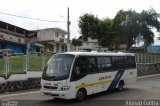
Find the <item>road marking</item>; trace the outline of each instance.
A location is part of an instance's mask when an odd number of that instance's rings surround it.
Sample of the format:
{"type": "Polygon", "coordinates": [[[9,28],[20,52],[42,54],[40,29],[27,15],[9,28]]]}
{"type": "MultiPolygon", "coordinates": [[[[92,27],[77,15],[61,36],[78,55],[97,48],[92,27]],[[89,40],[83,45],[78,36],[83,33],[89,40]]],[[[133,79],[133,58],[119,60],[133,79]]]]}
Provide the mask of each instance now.
{"type": "Polygon", "coordinates": [[[0,99],[5,98],[13,97],[17,96],[28,95],[29,94],[40,93],[40,91],[35,91],[33,92],[28,92],[15,94],[7,94],[0,96],[0,99]]]}

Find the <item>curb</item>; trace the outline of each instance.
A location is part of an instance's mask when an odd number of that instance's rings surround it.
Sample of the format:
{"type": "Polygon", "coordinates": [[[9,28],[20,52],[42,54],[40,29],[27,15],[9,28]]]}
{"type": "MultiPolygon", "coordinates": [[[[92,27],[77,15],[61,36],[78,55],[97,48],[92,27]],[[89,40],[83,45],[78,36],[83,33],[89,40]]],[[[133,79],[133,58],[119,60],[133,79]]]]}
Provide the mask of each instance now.
{"type": "Polygon", "coordinates": [[[137,77],[137,79],[145,78],[149,77],[160,76],[160,74],[154,74],[150,75],[140,76],[137,77]]]}

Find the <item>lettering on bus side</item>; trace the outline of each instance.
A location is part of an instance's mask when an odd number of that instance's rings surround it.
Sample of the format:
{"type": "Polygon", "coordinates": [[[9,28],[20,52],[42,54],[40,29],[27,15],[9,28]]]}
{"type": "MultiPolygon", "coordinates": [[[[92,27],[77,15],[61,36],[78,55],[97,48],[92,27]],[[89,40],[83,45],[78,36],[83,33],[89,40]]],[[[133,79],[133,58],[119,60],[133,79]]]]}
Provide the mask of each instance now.
{"type": "Polygon", "coordinates": [[[107,76],[104,76],[99,78],[99,81],[107,79],[111,79],[111,75],[107,76]]]}

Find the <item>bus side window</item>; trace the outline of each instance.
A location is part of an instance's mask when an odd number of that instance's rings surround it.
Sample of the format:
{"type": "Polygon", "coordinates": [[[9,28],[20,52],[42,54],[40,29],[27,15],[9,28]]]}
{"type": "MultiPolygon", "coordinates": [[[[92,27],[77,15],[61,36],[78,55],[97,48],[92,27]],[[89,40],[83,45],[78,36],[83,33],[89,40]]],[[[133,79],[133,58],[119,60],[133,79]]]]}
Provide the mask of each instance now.
{"type": "Polygon", "coordinates": [[[93,73],[98,72],[97,68],[96,59],[95,57],[89,57],[87,58],[88,60],[88,69],[89,73],[93,73]]]}
{"type": "Polygon", "coordinates": [[[82,78],[86,75],[87,75],[87,72],[86,61],[82,60],[81,58],[77,58],[73,67],[72,76],[71,77],[71,81],[75,81],[82,78]]]}
{"type": "Polygon", "coordinates": [[[120,56],[113,56],[112,59],[112,68],[115,69],[124,69],[125,68],[125,64],[124,57],[120,56]]]}
{"type": "Polygon", "coordinates": [[[126,56],[125,58],[126,64],[126,68],[136,68],[136,66],[135,57],[133,56],[126,56]]]}
{"type": "Polygon", "coordinates": [[[106,57],[108,56],[104,57],[105,56],[101,57],[97,57],[97,62],[98,70],[99,72],[103,72],[107,71],[111,69],[111,57],[106,57]]]}

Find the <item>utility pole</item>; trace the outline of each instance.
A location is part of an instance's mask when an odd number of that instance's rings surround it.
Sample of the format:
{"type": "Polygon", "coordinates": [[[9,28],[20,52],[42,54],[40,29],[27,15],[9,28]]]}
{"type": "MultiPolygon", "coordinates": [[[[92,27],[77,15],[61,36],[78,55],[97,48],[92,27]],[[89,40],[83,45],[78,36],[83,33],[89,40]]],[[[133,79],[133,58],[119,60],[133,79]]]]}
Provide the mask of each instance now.
{"type": "Polygon", "coordinates": [[[70,24],[69,17],[70,19],[69,12],[69,8],[68,6],[67,17],[67,38],[68,42],[67,40],[68,45],[66,46],[68,46],[67,51],[70,51],[70,24]]]}

